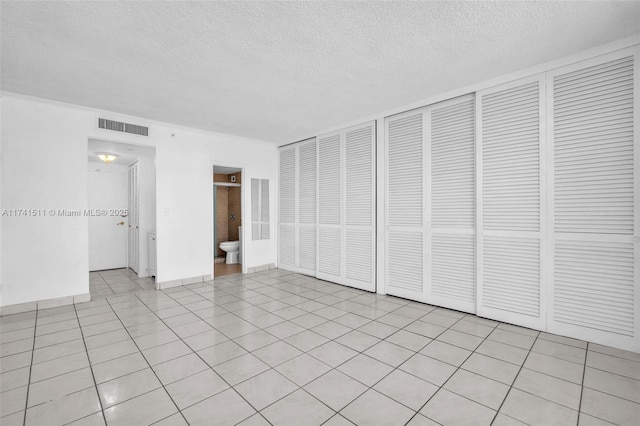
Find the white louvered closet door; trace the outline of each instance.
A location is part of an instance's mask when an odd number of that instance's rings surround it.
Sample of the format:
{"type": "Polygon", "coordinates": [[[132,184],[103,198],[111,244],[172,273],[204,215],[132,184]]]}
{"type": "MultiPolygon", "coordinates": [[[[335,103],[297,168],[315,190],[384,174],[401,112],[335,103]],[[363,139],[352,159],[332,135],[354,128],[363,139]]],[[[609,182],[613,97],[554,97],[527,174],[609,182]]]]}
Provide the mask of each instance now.
{"type": "Polygon", "coordinates": [[[298,213],[297,228],[297,261],[296,265],[299,272],[315,276],[316,270],[316,250],[317,180],[317,153],[316,138],[300,143],[295,147],[298,151],[298,159],[297,164],[299,180],[297,198],[297,209],[298,213]]]}
{"type": "Polygon", "coordinates": [[[375,123],[370,123],[366,125],[353,128],[344,132],[344,153],[345,185],[344,196],[345,200],[344,225],[345,231],[343,236],[345,249],[345,258],[344,283],[357,288],[370,291],[375,291],[375,157],[375,145],[374,141],[375,123]]]}
{"type": "Polygon", "coordinates": [[[368,123],[323,136],[318,138],[318,256],[316,277],[368,291],[375,291],[375,137],[374,123],[368,123]]]}
{"type": "Polygon", "coordinates": [[[475,100],[472,95],[434,105],[426,110],[430,117],[430,139],[427,146],[430,159],[427,215],[430,219],[431,227],[428,231],[430,275],[428,302],[437,305],[472,313],[476,312],[475,199],[475,100]]]}
{"type": "Polygon", "coordinates": [[[478,256],[478,290],[477,313],[482,316],[537,329],[546,329],[546,319],[542,268],[545,257],[546,221],[541,212],[546,212],[544,162],[545,153],[544,136],[544,105],[541,99],[544,92],[544,82],[542,77],[535,77],[479,92],[477,96],[477,128],[478,236],[477,248],[478,256]]]}
{"type": "Polygon", "coordinates": [[[279,217],[278,230],[279,234],[278,241],[278,267],[287,270],[295,270],[296,266],[296,238],[295,234],[296,222],[296,184],[297,180],[296,171],[296,148],[293,146],[280,149],[279,156],[279,217]]]}
{"type": "Polygon", "coordinates": [[[343,168],[341,167],[342,157],[342,142],[341,133],[339,132],[318,138],[318,229],[317,260],[316,277],[335,282],[340,281],[343,264],[342,223],[341,217],[343,208],[342,197],[343,168]]]}
{"type": "Polygon", "coordinates": [[[640,324],[639,311],[640,275],[639,218],[638,205],[640,173],[640,139],[636,127],[639,122],[637,51],[628,50],[549,73],[549,108],[552,113],[549,136],[552,143],[549,156],[553,171],[551,179],[552,233],[550,246],[553,262],[553,283],[550,306],[549,331],[640,352],[640,324]]]}
{"type": "Polygon", "coordinates": [[[426,161],[424,120],[425,116],[422,109],[389,117],[385,120],[386,150],[385,203],[386,207],[385,218],[385,281],[387,294],[398,296],[420,301],[426,301],[427,291],[425,280],[426,276],[426,253],[427,245],[425,228],[426,218],[423,201],[426,197],[425,170],[426,161]]]}
{"type": "Polygon", "coordinates": [[[136,162],[128,167],[128,173],[128,256],[128,267],[137,273],[139,269],[139,204],[138,181],[138,162],[136,162]]]}

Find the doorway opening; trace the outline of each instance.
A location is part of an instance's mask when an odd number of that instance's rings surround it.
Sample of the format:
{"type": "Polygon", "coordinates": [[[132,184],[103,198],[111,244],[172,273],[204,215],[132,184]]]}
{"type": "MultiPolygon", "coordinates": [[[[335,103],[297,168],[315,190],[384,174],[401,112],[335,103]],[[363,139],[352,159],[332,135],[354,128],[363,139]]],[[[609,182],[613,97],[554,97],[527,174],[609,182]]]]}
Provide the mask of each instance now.
{"type": "Polygon", "coordinates": [[[156,206],[155,173],[155,148],[103,140],[88,139],[88,208],[85,213],[88,218],[90,291],[92,299],[108,297],[114,294],[132,292],[142,290],[155,289],[155,278],[157,271],[155,249],[156,206]]]}
{"type": "Polygon", "coordinates": [[[242,244],[243,237],[242,218],[242,168],[233,167],[213,165],[213,229],[214,277],[218,277],[242,272],[243,253],[242,244]]]}

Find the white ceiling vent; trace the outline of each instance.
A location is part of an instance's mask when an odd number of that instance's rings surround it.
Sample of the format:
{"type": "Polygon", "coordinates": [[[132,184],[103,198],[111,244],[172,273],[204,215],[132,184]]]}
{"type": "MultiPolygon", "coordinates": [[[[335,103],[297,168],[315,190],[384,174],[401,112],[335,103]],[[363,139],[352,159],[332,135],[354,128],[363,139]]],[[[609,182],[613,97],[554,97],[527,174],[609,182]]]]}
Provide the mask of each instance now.
{"type": "Polygon", "coordinates": [[[148,127],[127,123],[126,123],[102,118],[98,118],[98,127],[102,129],[110,130],[129,133],[144,136],[148,136],[148,127]]]}

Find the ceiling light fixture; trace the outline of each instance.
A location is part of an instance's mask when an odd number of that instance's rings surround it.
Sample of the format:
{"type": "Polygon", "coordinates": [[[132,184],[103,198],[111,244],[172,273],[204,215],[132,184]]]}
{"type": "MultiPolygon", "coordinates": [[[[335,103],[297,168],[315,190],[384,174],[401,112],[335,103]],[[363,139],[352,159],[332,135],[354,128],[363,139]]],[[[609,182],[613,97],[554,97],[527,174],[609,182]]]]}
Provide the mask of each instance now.
{"type": "Polygon", "coordinates": [[[117,155],[109,153],[98,153],[97,156],[105,163],[110,163],[117,159],[118,157],[117,155]]]}

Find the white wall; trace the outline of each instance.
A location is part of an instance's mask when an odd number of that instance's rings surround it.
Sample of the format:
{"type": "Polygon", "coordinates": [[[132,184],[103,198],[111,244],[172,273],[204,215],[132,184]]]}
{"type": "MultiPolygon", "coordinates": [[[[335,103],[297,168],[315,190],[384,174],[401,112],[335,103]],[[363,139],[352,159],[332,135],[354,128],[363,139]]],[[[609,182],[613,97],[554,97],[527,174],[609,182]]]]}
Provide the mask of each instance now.
{"type": "MultiPolygon", "coordinates": [[[[156,148],[156,228],[158,236],[158,281],[163,282],[211,274],[213,252],[212,193],[211,172],[213,162],[235,164],[244,168],[243,180],[248,183],[252,177],[270,179],[275,186],[277,171],[277,149],[270,144],[226,135],[210,133],[132,117],[7,93],[1,99],[2,144],[1,193],[2,208],[87,209],[87,140],[91,138],[151,146],[156,148]],[[97,129],[97,116],[149,126],[149,137],[144,137],[97,129]]],[[[88,221],[86,217],[1,217],[2,261],[0,288],[2,306],[33,301],[88,293],[88,221]]],[[[265,241],[245,240],[245,261],[249,267],[276,262],[276,245],[273,239],[265,241]]],[[[244,215],[250,211],[250,193],[243,191],[244,215]]],[[[271,217],[275,218],[275,192],[271,196],[271,217]]]]}

